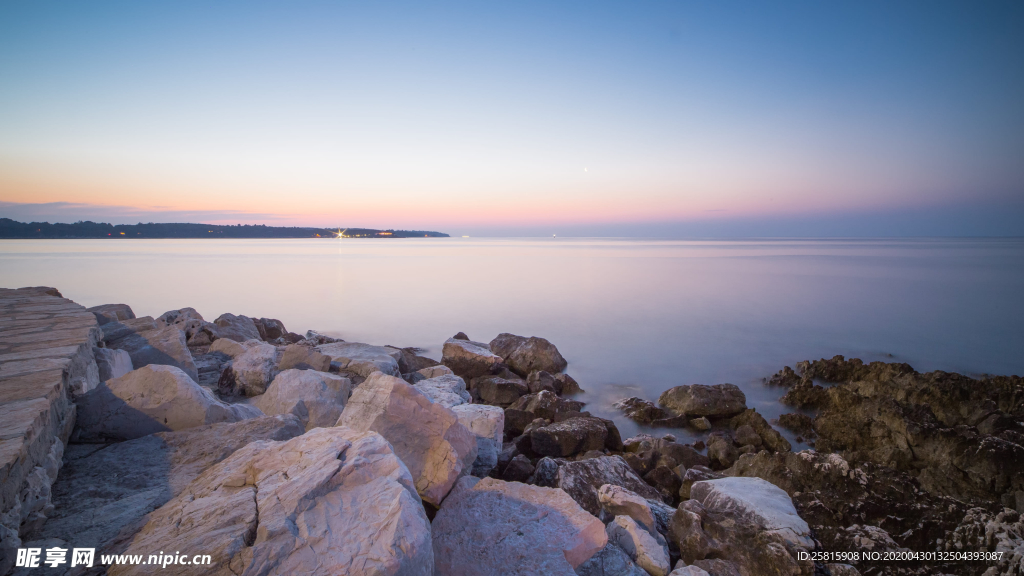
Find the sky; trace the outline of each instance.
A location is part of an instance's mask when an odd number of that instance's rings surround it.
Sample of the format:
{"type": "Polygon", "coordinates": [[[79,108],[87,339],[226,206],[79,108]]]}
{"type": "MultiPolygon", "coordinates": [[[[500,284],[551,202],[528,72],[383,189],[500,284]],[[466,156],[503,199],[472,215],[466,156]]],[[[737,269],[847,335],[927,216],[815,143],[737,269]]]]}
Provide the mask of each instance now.
{"type": "Polygon", "coordinates": [[[784,236],[1024,235],[1024,3],[1016,1],[569,2],[297,2],[0,2],[0,216],[26,221],[193,222],[427,229],[459,235],[784,236]]]}

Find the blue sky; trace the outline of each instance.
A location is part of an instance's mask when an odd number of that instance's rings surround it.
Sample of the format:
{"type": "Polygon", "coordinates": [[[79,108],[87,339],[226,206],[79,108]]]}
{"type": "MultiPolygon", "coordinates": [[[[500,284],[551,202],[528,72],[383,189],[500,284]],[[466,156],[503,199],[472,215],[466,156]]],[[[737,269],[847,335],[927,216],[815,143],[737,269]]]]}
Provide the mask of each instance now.
{"type": "Polygon", "coordinates": [[[617,235],[673,234],[785,235],[800,222],[833,222],[874,234],[1024,235],[1024,3],[978,2],[362,3],[73,3],[8,2],[0,5],[0,216],[68,221],[97,215],[111,221],[172,221],[187,217],[209,221],[428,228],[463,234],[615,231],[617,235]]]}

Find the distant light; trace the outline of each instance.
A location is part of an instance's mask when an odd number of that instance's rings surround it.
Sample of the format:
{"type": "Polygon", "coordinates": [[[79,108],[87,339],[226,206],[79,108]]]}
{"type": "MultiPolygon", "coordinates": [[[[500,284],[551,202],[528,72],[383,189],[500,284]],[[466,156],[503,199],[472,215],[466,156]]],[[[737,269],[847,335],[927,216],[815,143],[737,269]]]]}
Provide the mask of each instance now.
{"type": "Polygon", "coordinates": [[[120,235],[125,235],[125,232],[121,232],[120,235]]]}
{"type": "Polygon", "coordinates": [[[461,236],[464,238],[469,238],[469,236],[465,235],[461,236]]]}

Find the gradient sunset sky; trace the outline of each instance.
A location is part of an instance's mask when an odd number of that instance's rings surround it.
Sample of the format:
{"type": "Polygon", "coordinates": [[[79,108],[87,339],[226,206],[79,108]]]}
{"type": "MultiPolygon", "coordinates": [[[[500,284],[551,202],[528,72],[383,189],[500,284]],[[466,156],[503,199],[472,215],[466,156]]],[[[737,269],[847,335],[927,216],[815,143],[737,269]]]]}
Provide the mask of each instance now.
{"type": "Polygon", "coordinates": [[[416,228],[460,234],[727,235],[1024,235],[1024,1],[966,2],[417,2],[5,2],[0,5],[0,215],[21,220],[182,221],[416,228]]]}

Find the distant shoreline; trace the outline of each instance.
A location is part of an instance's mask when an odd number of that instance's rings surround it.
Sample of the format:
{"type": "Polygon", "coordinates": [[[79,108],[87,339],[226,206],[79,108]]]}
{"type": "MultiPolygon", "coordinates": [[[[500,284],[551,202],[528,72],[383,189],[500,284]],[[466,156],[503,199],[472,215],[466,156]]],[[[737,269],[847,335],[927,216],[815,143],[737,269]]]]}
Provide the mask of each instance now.
{"type": "Polygon", "coordinates": [[[195,223],[153,223],[129,225],[117,225],[84,221],[69,224],[41,222],[24,223],[0,217],[0,239],[82,239],[127,238],[168,239],[226,238],[238,239],[257,238],[432,238],[450,237],[446,233],[431,231],[355,228],[280,227],[261,225],[219,225],[195,223]]]}

